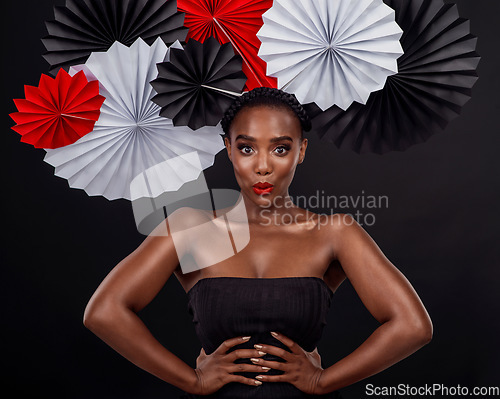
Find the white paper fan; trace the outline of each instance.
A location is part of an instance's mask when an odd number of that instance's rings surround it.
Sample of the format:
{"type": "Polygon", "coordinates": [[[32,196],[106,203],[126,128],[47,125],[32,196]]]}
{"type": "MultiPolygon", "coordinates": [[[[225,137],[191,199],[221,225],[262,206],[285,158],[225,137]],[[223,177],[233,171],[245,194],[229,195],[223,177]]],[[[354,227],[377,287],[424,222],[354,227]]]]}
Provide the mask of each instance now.
{"type": "Polygon", "coordinates": [[[345,110],[354,101],[365,104],[371,92],[382,89],[388,76],[398,73],[396,60],[403,52],[399,40],[403,32],[395,21],[395,11],[379,0],[274,0],[273,6],[263,15],[264,24],[257,34],[262,43],[258,54],[267,64],[267,75],[278,78],[278,88],[294,94],[301,103],[315,102],[323,111],[335,104],[345,110]]]}
{"type": "MultiPolygon", "coordinates": [[[[196,150],[203,169],[213,165],[215,154],[224,148],[221,127],[202,127],[196,131],[184,126],[173,127],[172,120],[159,115],[160,107],[150,100],[156,93],[149,83],[158,76],[156,64],[168,59],[168,48],[161,39],[156,40],[151,47],[139,38],[130,48],[116,41],[107,52],[92,53],[85,65],[78,66],[71,69],[70,74],[83,69],[88,79],[97,79],[100,83],[100,92],[106,99],[101,109],[101,115],[93,131],[71,145],[53,150],[48,150],[44,160],[55,167],[55,174],[68,180],[70,187],[83,189],[90,195],[101,195],[110,200],[122,198],[133,200],[168,191],[175,191],[186,182],[197,178],[200,172],[198,167],[189,163],[190,157],[181,157],[196,150]],[[134,189],[131,195],[130,186],[133,179],[152,167],[175,157],[184,162],[183,170],[171,169],[171,174],[158,176],[147,182],[149,188],[142,191],[134,189]],[[194,173],[189,173],[188,169],[192,169],[194,173]]],[[[172,46],[180,47],[178,42],[172,46]]]]}

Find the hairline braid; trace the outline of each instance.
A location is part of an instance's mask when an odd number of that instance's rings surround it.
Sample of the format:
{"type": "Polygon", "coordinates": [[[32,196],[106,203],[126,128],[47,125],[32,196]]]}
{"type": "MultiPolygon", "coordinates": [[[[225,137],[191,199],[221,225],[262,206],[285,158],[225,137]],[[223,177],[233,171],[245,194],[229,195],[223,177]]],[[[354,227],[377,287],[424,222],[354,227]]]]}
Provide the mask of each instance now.
{"type": "Polygon", "coordinates": [[[263,87],[258,87],[250,91],[235,99],[225,112],[221,121],[221,125],[224,132],[225,137],[229,136],[229,129],[234,119],[241,110],[247,107],[261,106],[276,107],[282,107],[290,109],[300,121],[302,132],[307,132],[311,130],[311,122],[307,113],[303,107],[293,94],[275,88],[263,87]]]}

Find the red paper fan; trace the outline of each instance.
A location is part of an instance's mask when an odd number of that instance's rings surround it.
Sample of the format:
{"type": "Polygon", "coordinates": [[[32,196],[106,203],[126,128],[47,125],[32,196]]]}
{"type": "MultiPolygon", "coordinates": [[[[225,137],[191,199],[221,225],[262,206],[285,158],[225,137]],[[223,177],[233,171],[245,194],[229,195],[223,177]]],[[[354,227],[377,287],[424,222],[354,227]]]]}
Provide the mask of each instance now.
{"type": "Polygon", "coordinates": [[[11,128],[22,135],[21,141],[32,145],[37,148],[43,148],[52,149],[62,147],[73,143],[93,130],[94,126],[100,115],[100,110],[105,98],[99,94],[99,81],[88,82],[82,70],[72,77],[61,68],[55,79],[43,74],[38,87],[25,86],[25,93],[26,99],[14,99],[18,111],[9,115],[18,124],[11,128]]]}
{"type": "Polygon", "coordinates": [[[257,54],[261,43],[256,34],[263,25],[262,15],[273,5],[273,0],[178,0],[178,10],[185,13],[184,25],[189,28],[187,39],[192,38],[202,43],[208,37],[213,36],[222,44],[229,42],[233,45],[234,49],[243,59],[243,71],[248,79],[244,90],[250,90],[256,87],[263,86],[277,88],[277,78],[266,76],[266,64],[257,54]]]}

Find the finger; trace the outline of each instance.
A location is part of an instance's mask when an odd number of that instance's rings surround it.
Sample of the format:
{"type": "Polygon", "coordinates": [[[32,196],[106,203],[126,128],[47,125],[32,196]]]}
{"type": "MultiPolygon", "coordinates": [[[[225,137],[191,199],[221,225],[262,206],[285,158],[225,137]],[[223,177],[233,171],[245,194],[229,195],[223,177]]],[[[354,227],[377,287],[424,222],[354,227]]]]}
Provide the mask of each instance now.
{"type": "Polygon", "coordinates": [[[225,369],[229,372],[232,373],[238,372],[238,373],[242,372],[263,373],[267,373],[271,368],[267,366],[260,366],[252,364],[240,363],[242,364],[233,364],[225,369]]]}
{"type": "Polygon", "coordinates": [[[258,380],[264,382],[289,382],[288,379],[287,374],[283,374],[279,375],[259,375],[255,377],[258,380]]]}
{"type": "Polygon", "coordinates": [[[245,337],[241,336],[239,337],[231,338],[226,340],[222,342],[216,350],[216,352],[220,353],[225,353],[230,349],[235,346],[243,343],[248,341],[251,337],[247,336],[245,337]]]}
{"type": "Polygon", "coordinates": [[[229,382],[237,382],[242,383],[248,385],[256,386],[258,385],[262,385],[262,382],[258,380],[237,375],[231,374],[229,380],[229,382]]]}
{"type": "Polygon", "coordinates": [[[271,335],[280,341],[288,347],[289,347],[292,352],[295,353],[297,352],[298,346],[293,340],[282,334],[277,332],[271,332],[271,335]]]}
{"type": "Polygon", "coordinates": [[[271,354],[282,358],[283,360],[288,361],[292,361],[293,357],[293,354],[282,348],[281,348],[271,345],[257,344],[259,345],[254,345],[261,349],[257,349],[267,354],[271,354]]]}
{"type": "Polygon", "coordinates": [[[240,358],[244,358],[261,357],[265,355],[266,353],[260,350],[254,349],[236,349],[226,355],[228,361],[233,362],[237,359],[240,358]]]}
{"type": "Polygon", "coordinates": [[[256,365],[268,367],[279,370],[286,371],[288,367],[287,363],[280,362],[276,361],[272,361],[256,358],[251,358],[252,363],[256,364],[256,365]]]}

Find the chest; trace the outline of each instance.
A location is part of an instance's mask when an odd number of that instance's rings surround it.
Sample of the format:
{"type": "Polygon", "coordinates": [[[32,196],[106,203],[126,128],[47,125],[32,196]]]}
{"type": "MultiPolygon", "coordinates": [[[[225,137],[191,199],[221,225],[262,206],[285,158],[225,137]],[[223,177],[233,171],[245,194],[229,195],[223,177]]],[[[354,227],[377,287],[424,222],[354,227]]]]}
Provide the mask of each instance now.
{"type": "Polygon", "coordinates": [[[327,269],[331,259],[331,251],[328,243],[318,230],[301,226],[274,226],[270,227],[258,225],[242,226],[220,226],[211,226],[211,230],[196,239],[191,248],[192,259],[198,269],[207,275],[234,275],[263,277],[268,276],[301,276],[313,275],[322,276],[327,269]]]}

